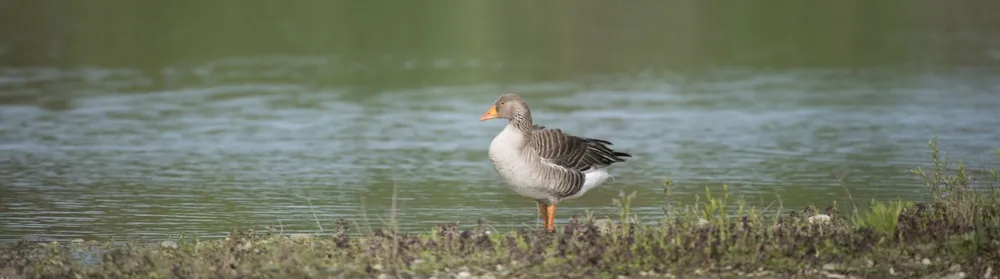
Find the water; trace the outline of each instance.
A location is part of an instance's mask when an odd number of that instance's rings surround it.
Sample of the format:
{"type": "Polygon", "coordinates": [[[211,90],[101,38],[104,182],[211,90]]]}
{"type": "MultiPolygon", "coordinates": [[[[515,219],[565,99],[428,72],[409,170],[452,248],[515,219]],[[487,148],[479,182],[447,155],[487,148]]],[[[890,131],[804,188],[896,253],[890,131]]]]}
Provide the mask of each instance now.
{"type": "Polygon", "coordinates": [[[396,215],[403,231],[425,231],[440,223],[488,221],[499,230],[536,226],[534,202],[503,187],[487,160],[487,146],[505,123],[477,120],[501,93],[517,92],[531,104],[537,123],[577,135],[606,139],[635,158],[612,169],[614,182],[560,206],[556,224],[590,209],[598,216],[618,214],[611,201],[621,192],[638,192],[632,211],[645,219],[660,217],[666,199],[661,186],[666,178],[674,180],[673,201],[690,203],[708,187],[717,192],[727,183],[731,196],[742,196],[757,207],[796,209],[809,205],[864,203],[871,199],[925,199],[927,192],[909,169],[930,165],[927,141],[937,134],[940,148],[977,171],[998,165],[995,150],[1000,147],[999,48],[991,8],[928,3],[879,6],[875,11],[865,4],[824,4],[814,7],[753,5],[744,7],[683,3],[643,6],[579,5],[568,11],[546,6],[525,14],[522,5],[470,4],[442,7],[407,6],[403,14],[364,4],[336,3],[320,8],[302,5],[281,6],[284,16],[257,16],[275,9],[257,5],[235,8],[253,13],[224,12],[235,7],[161,8],[139,5],[128,14],[106,9],[62,9],[25,3],[25,20],[44,19],[37,29],[8,30],[0,38],[0,226],[0,242],[31,236],[55,239],[162,238],[179,233],[220,237],[236,226],[261,229],[272,224],[287,233],[329,230],[337,219],[346,219],[356,231],[388,224],[396,191],[396,215]],[[853,21],[819,15],[831,10],[855,17],[853,21]],[[773,10],[799,15],[793,19],[772,16],[773,10]],[[545,24],[555,11],[559,24],[545,24]],[[951,16],[928,12],[948,8],[951,16]],[[672,16],[651,16],[664,9],[672,16]]]}
{"type": "MultiPolygon", "coordinates": [[[[636,157],[614,169],[615,182],[561,206],[559,218],[584,214],[586,209],[613,216],[612,200],[620,191],[640,193],[632,210],[641,216],[657,216],[665,202],[661,186],[664,178],[675,179],[674,196],[688,203],[707,186],[719,191],[721,183],[728,183],[731,195],[744,195],[757,206],[767,206],[779,196],[787,209],[814,203],[849,202],[837,175],[843,175],[854,199],[924,197],[922,186],[907,170],[928,164],[927,141],[936,133],[943,149],[977,167],[993,166],[992,150],[997,147],[1000,99],[994,95],[1000,84],[991,71],[971,70],[940,74],[896,75],[890,72],[848,72],[832,70],[802,70],[772,71],[721,69],[694,80],[667,73],[616,77],[584,85],[579,82],[465,86],[431,86],[370,95],[342,89],[271,83],[224,84],[135,94],[85,90],[52,98],[63,104],[54,109],[41,104],[5,104],[0,111],[3,159],[0,177],[5,182],[2,206],[3,239],[13,240],[32,233],[60,239],[137,235],[157,237],[184,232],[216,237],[236,225],[255,227],[280,224],[288,232],[317,231],[316,219],[329,228],[337,218],[378,227],[387,221],[394,186],[398,192],[398,218],[403,229],[421,232],[436,224],[487,219],[500,228],[534,226],[533,202],[501,186],[486,157],[487,144],[503,125],[501,121],[481,122],[477,119],[500,92],[519,92],[532,104],[537,122],[576,134],[612,140],[618,148],[636,157]]],[[[144,77],[134,71],[98,69],[74,71],[38,69],[7,71],[8,85],[36,81],[87,84],[140,84],[144,77]]]]}

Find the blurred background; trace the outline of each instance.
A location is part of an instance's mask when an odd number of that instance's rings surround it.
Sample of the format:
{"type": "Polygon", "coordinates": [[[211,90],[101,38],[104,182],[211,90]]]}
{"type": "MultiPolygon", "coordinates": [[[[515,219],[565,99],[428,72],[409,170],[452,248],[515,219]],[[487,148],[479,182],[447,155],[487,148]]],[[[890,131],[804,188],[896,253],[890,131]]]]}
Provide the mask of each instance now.
{"type": "Polygon", "coordinates": [[[638,194],[631,210],[644,220],[657,220],[669,198],[676,204],[690,204],[708,188],[717,193],[727,183],[730,196],[744,198],[754,207],[789,210],[840,203],[842,213],[875,199],[928,199],[923,183],[908,170],[931,165],[928,141],[937,135],[941,149],[968,165],[976,176],[999,163],[995,151],[1000,145],[1000,16],[1000,2],[978,1],[514,1],[53,1],[1,0],[0,15],[0,242],[35,236],[54,239],[162,238],[175,233],[222,236],[232,227],[281,227],[285,233],[329,231],[336,219],[345,219],[356,229],[387,225],[395,188],[398,225],[406,231],[426,231],[438,224],[457,222],[468,226],[483,218],[500,231],[537,226],[534,203],[503,186],[486,158],[487,146],[505,123],[477,120],[501,93],[520,93],[532,106],[536,122],[577,135],[607,139],[636,157],[613,168],[614,182],[560,206],[557,225],[574,215],[618,216],[612,201],[620,192],[638,194]],[[669,197],[663,193],[664,178],[675,181],[669,197]]]}

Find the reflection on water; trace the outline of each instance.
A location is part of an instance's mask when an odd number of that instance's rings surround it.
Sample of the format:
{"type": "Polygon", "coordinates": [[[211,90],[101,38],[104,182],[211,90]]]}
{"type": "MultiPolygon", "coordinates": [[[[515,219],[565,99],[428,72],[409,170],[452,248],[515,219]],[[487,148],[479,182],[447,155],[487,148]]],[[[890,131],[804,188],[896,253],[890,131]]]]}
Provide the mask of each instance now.
{"type": "MultiPolygon", "coordinates": [[[[726,182],[731,192],[765,206],[779,196],[787,209],[811,203],[847,202],[838,175],[843,175],[854,198],[922,198],[921,184],[906,171],[928,163],[927,140],[938,134],[942,148],[976,168],[993,166],[1000,137],[996,73],[985,68],[944,71],[839,70],[829,69],[772,70],[725,68],[694,74],[649,71],[634,75],[598,76],[555,83],[534,82],[498,85],[436,86],[378,90],[295,82],[316,79],[317,71],[302,71],[321,63],[337,63],[333,58],[266,58],[232,59],[199,65],[168,68],[154,76],[125,68],[52,69],[44,68],[3,69],[0,82],[0,180],[4,181],[0,201],[0,240],[12,240],[30,234],[62,239],[138,235],[154,237],[183,232],[211,236],[224,234],[231,226],[281,225],[286,232],[317,230],[313,215],[326,227],[340,217],[363,226],[387,222],[393,187],[397,188],[402,229],[422,231],[437,223],[488,219],[499,229],[534,225],[534,204],[502,186],[485,158],[488,143],[504,124],[478,121],[478,116],[503,92],[519,92],[531,103],[537,122],[575,134],[608,139],[636,157],[614,169],[615,182],[562,205],[560,218],[583,214],[587,208],[600,215],[615,213],[610,201],[620,190],[640,192],[633,211],[650,219],[661,212],[663,178],[675,179],[674,197],[689,202],[707,186],[717,189],[726,182]],[[149,89],[153,80],[165,81],[164,89],[149,89]]],[[[451,68],[493,64],[484,60],[479,63],[451,63],[451,68]]]]}

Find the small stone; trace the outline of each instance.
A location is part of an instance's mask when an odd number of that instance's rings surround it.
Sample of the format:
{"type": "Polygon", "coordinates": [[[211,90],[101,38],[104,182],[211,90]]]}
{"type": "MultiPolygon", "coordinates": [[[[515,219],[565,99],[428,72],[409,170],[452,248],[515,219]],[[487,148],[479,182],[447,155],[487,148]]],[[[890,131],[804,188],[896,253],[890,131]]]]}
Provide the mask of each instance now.
{"type": "Polygon", "coordinates": [[[383,265],[379,264],[374,264],[373,266],[372,264],[372,269],[375,270],[381,270],[383,269],[383,265]]]}
{"type": "Polygon", "coordinates": [[[160,243],[160,247],[163,248],[175,249],[177,248],[177,244],[174,242],[169,240],[165,240],[160,243]]]}
{"type": "Polygon", "coordinates": [[[619,275],[615,278],[620,279],[626,279],[628,278],[623,275],[619,275]]]}
{"type": "Polygon", "coordinates": [[[987,267],[987,268],[984,273],[983,278],[990,278],[992,274],[992,267],[987,267]]]}
{"type": "Polygon", "coordinates": [[[959,264],[953,264],[949,269],[949,271],[956,272],[962,271],[961,270],[961,265],[959,264]]]}
{"type": "Polygon", "coordinates": [[[710,223],[707,219],[703,218],[699,218],[696,223],[697,226],[701,227],[709,225],[710,223]]]}
{"type": "Polygon", "coordinates": [[[391,278],[388,274],[382,273],[380,274],[379,274],[377,278],[380,279],[389,279],[391,278]]]}
{"type": "Polygon", "coordinates": [[[830,271],[839,269],[839,265],[834,263],[827,263],[822,266],[822,269],[825,270],[830,271]]]}
{"type": "Polygon", "coordinates": [[[926,258],[924,258],[921,262],[922,264],[927,265],[931,265],[932,263],[930,259],[926,258]]]}
{"type": "Polygon", "coordinates": [[[478,278],[483,279],[497,279],[495,278],[497,277],[492,274],[489,273],[482,275],[478,278]]]}
{"type": "Polygon", "coordinates": [[[695,274],[700,275],[704,274],[704,271],[701,269],[695,269],[694,272],[695,274]]]}
{"type": "Polygon", "coordinates": [[[497,264],[495,268],[496,268],[496,271],[503,271],[505,269],[502,265],[498,264],[497,264]]]}
{"type": "Polygon", "coordinates": [[[425,262],[425,260],[421,259],[414,259],[411,264],[413,265],[417,265],[425,262]]]}
{"type": "Polygon", "coordinates": [[[832,273],[826,272],[824,272],[825,276],[828,278],[837,279],[841,279],[846,278],[846,276],[841,274],[832,273]]]}
{"type": "Polygon", "coordinates": [[[890,267],[889,270],[888,269],[890,275],[895,275],[896,273],[894,269],[895,268],[890,267]]]}
{"type": "Polygon", "coordinates": [[[874,262],[871,260],[867,260],[867,267],[871,268],[872,267],[874,266],[874,262]]]}
{"type": "Polygon", "coordinates": [[[943,277],[942,279],[962,279],[966,277],[966,274],[963,272],[956,272],[958,273],[953,273],[948,275],[948,276],[943,277]]]}
{"type": "Polygon", "coordinates": [[[813,216],[812,216],[807,219],[809,223],[813,224],[814,223],[825,224],[830,222],[831,218],[829,215],[823,214],[818,214],[813,216]]]}
{"type": "Polygon", "coordinates": [[[86,242],[82,239],[78,239],[80,238],[71,240],[71,243],[82,243],[86,242]]]}
{"type": "Polygon", "coordinates": [[[648,272],[646,271],[640,271],[639,274],[641,276],[649,276],[648,272]]]}
{"type": "Polygon", "coordinates": [[[457,278],[462,279],[471,278],[471,273],[467,271],[462,271],[458,273],[457,278]]]}

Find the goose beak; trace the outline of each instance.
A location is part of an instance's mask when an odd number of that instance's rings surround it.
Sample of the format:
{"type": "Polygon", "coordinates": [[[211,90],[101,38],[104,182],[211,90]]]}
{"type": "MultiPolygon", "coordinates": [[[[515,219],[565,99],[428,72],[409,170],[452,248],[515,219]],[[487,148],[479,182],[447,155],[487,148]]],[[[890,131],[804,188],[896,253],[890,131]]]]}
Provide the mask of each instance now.
{"type": "Polygon", "coordinates": [[[498,115],[495,104],[489,108],[489,110],[485,113],[484,113],[480,119],[481,121],[485,121],[491,119],[497,118],[499,116],[498,115]]]}

